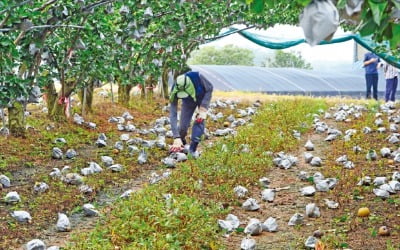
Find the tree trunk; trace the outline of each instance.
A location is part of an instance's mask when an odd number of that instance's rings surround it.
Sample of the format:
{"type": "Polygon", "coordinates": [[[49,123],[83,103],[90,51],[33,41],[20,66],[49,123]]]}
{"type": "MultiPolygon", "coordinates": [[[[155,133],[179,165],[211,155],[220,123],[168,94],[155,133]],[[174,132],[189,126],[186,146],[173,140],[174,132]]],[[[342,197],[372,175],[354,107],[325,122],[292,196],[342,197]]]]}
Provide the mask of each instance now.
{"type": "Polygon", "coordinates": [[[154,89],[156,85],[156,81],[155,81],[153,76],[151,76],[146,80],[145,84],[146,88],[145,89],[147,93],[147,100],[150,101],[148,100],[152,101],[153,99],[154,93],[154,89]]]}
{"type": "Polygon", "coordinates": [[[79,97],[81,101],[82,105],[82,116],[83,114],[83,110],[85,110],[85,114],[87,112],[92,113],[93,111],[92,107],[93,99],[94,85],[94,81],[90,80],[86,87],[86,98],[84,98],[84,87],[79,93],[79,97]]]}
{"type": "Polygon", "coordinates": [[[57,101],[57,92],[56,90],[53,82],[51,82],[47,85],[46,96],[46,101],[48,112],[48,116],[51,117],[51,112],[54,106],[56,101],[57,101]]]}
{"type": "Polygon", "coordinates": [[[5,110],[2,108],[0,108],[1,119],[2,123],[2,127],[6,127],[7,126],[5,116],[5,110]]]}
{"type": "Polygon", "coordinates": [[[141,89],[141,99],[144,100],[146,96],[146,91],[145,87],[146,89],[146,84],[142,84],[141,87],[140,91],[141,89]]]}
{"type": "Polygon", "coordinates": [[[70,97],[73,93],[78,82],[82,81],[83,75],[83,74],[75,81],[64,81],[62,76],[61,79],[61,83],[62,87],[58,94],[57,95],[52,107],[49,110],[50,114],[50,118],[55,121],[62,122],[66,122],[70,115],[69,107],[70,109],[70,102],[69,104],[70,97]]]}
{"type": "Polygon", "coordinates": [[[110,85],[111,95],[111,100],[113,104],[114,102],[114,98],[113,85],[112,81],[110,81],[110,85]]]}
{"type": "Polygon", "coordinates": [[[71,89],[65,89],[63,94],[62,89],[58,94],[54,91],[56,91],[53,84],[51,84],[49,90],[50,91],[52,87],[53,89],[54,92],[50,92],[48,99],[47,103],[50,105],[48,109],[49,114],[49,118],[55,121],[60,122],[65,122],[67,119],[66,109],[68,109],[69,105],[68,101],[72,91],[71,89]]]}
{"type": "Polygon", "coordinates": [[[181,73],[180,71],[175,70],[174,73],[174,81],[176,81],[179,75],[182,74],[187,73],[185,72],[181,73]]]}
{"type": "Polygon", "coordinates": [[[163,98],[165,98],[167,100],[169,97],[169,87],[168,82],[169,76],[169,72],[167,68],[164,68],[164,70],[162,74],[162,88],[163,98]]]}
{"type": "Polygon", "coordinates": [[[53,104],[53,105],[49,111],[50,113],[50,118],[55,121],[60,122],[66,122],[69,115],[69,99],[72,93],[72,88],[74,88],[74,84],[70,86],[65,86],[64,90],[60,90],[60,91],[57,95],[53,104]]]}
{"type": "Polygon", "coordinates": [[[51,119],[58,122],[65,122],[67,119],[65,112],[65,105],[68,105],[66,104],[60,104],[57,100],[54,104],[54,105],[51,110],[50,115],[51,119]]]}
{"type": "Polygon", "coordinates": [[[16,137],[25,137],[26,126],[25,122],[24,113],[24,106],[22,103],[18,102],[14,102],[12,107],[8,107],[9,123],[9,128],[11,135],[15,136],[16,137]]]}
{"type": "Polygon", "coordinates": [[[130,97],[130,92],[133,86],[131,85],[125,85],[119,84],[118,93],[118,103],[124,106],[128,106],[129,105],[130,97]]]}
{"type": "Polygon", "coordinates": [[[152,87],[148,87],[147,92],[147,100],[153,100],[154,92],[154,88],[152,87]]]}

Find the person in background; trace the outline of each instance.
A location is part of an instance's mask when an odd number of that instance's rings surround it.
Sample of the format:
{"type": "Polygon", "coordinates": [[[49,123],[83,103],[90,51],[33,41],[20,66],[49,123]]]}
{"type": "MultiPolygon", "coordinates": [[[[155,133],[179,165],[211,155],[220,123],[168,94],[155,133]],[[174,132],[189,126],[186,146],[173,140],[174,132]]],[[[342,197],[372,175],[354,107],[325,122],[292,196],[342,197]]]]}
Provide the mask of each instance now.
{"type": "Polygon", "coordinates": [[[378,56],[371,52],[367,52],[364,57],[364,63],[366,83],[366,98],[369,99],[371,98],[371,88],[372,86],[373,94],[373,98],[378,101],[378,74],[377,67],[380,60],[378,56]]]}
{"type": "Polygon", "coordinates": [[[384,61],[378,64],[378,67],[382,67],[384,72],[384,74],[386,81],[385,102],[391,101],[395,102],[395,97],[397,89],[398,82],[398,78],[399,72],[398,74],[398,69],[384,61]]]}
{"type": "Polygon", "coordinates": [[[198,72],[191,71],[179,76],[172,87],[170,97],[170,121],[174,139],[173,144],[170,149],[171,152],[178,152],[182,151],[184,146],[187,142],[186,137],[194,112],[196,111],[195,120],[192,127],[192,131],[189,152],[193,156],[197,156],[196,153],[197,147],[205,130],[205,122],[207,115],[207,111],[211,100],[213,89],[213,85],[201,74],[198,72]],[[178,99],[182,100],[180,119],[180,123],[178,128],[177,121],[178,99]]]}

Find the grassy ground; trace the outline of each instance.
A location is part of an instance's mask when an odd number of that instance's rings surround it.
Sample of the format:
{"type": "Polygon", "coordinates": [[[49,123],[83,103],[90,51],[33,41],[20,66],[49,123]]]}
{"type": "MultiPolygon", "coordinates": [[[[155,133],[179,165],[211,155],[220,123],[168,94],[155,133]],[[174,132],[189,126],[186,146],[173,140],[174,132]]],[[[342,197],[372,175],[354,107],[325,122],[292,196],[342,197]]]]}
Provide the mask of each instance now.
{"type": "Polygon", "coordinates": [[[322,97],[306,96],[284,95],[269,95],[257,92],[232,91],[227,92],[225,91],[216,91],[212,94],[215,98],[228,99],[233,99],[243,101],[252,101],[259,100],[263,102],[269,102],[282,101],[282,99],[289,101],[302,100],[316,100],[321,101],[330,105],[333,105],[337,103],[365,103],[365,100],[361,99],[353,99],[349,97],[328,97],[330,98],[322,97]]]}
{"type": "Polygon", "coordinates": [[[122,201],[116,205],[110,216],[104,219],[93,232],[77,235],[70,249],[94,249],[114,246],[124,249],[133,249],[137,248],[150,249],[199,249],[203,248],[220,249],[225,246],[216,223],[217,219],[224,217],[233,207],[241,205],[234,196],[233,189],[238,183],[253,188],[258,188],[257,180],[264,172],[272,167],[271,157],[264,154],[265,151],[275,151],[288,150],[297,145],[297,141],[292,137],[292,129],[303,131],[307,129],[302,122],[310,122],[311,118],[305,119],[306,114],[315,112],[326,105],[321,101],[312,101],[306,99],[287,102],[283,100],[272,104],[267,104],[259,115],[253,119],[253,126],[242,128],[236,137],[219,140],[212,148],[208,149],[200,159],[181,164],[178,170],[173,172],[172,177],[164,183],[144,189],[133,195],[129,201],[122,201]],[[251,149],[250,153],[240,153],[242,144],[248,144],[251,149]],[[168,193],[172,195],[172,201],[165,201],[162,195],[168,193]],[[227,145],[227,152],[221,150],[223,144],[227,145]]]}
{"type": "MultiPolygon", "coordinates": [[[[17,191],[23,201],[12,206],[0,202],[0,249],[14,249],[34,238],[63,238],[65,234],[56,234],[55,227],[58,212],[64,212],[70,216],[81,211],[81,206],[85,203],[91,202],[98,206],[103,205],[116,197],[131,186],[132,182],[151,170],[163,169],[160,159],[166,156],[167,152],[156,148],[150,150],[148,163],[140,166],[137,162],[137,154],[132,156],[128,153],[127,148],[120,152],[114,152],[113,146],[123,132],[117,132],[116,125],[108,122],[110,116],[121,116],[123,112],[128,111],[134,116],[133,124],[139,128],[150,128],[156,119],[169,114],[161,111],[166,102],[162,100],[146,101],[135,98],[128,109],[117,104],[113,104],[108,100],[97,99],[95,104],[94,113],[86,116],[84,120],[94,122],[98,127],[94,130],[71,123],[57,124],[47,118],[46,114],[40,112],[41,108],[34,106],[28,107],[32,114],[26,122],[31,126],[25,139],[0,137],[0,173],[10,177],[12,184],[11,188],[0,190],[0,196],[4,197],[9,191],[17,191]],[[84,178],[85,183],[95,191],[90,194],[82,194],[76,186],[66,184],[60,180],[51,178],[49,174],[55,166],[60,169],[67,165],[71,167],[71,172],[80,173],[80,169],[87,166],[87,162],[94,161],[102,165],[100,159],[102,155],[112,156],[115,162],[124,166],[124,171],[117,173],[107,171],[84,178]],[[77,150],[78,156],[72,160],[55,160],[51,158],[51,149],[57,145],[64,153],[71,148],[77,150]],[[24,210],[29,211],[33,219],[31,224],[19,224],[8,214],[16,210],[24,210]],[[107,134],[109,147],[99,148],[93,144],[101,132],[107,134]],[[33,193],[33,185],[38,182],[45,182],[51,187],[47,192],[40,194],[33,193]],[[66,138],[67,144],[54,143],[54,139],[61,137],[66,138]]],[[[153,134],[145,136],[132,134],[131,137],[140,137],[144,139],[155,139],[153,134]]],[[[210,122],[209,127],[222,126],[222,122],[210,122]]],[[[73,111],[79,112],[79,108],[73,108],[73,111]]],[[[167,139],[167,143],[172,143],[171,139],[167,139]]],[[[147,179],[142,181],[147,183],[147,179]]]]}
{"type": "MultiPolygon", "coordinates": [[[[3,198],[8,191],[17,191],[22,198],[22,202],[12,205],[6,205],[0,202],[0,249],[13,248],[21,245],[32,238],[39,237],[44,230],[55,224],[57,217],[57,212],[65,212],[69,214],[77,207],[87,202],[95,202],[98,194],[110,188],[121,186],[132,178],[139,175],[141,171],[151,168],[159,163],[157,156],[162,152],[155,150],[149,159],[149,163],[139,167],[136,163],[136,156],[129,156],[128,152],[124,151],[117,154],[113,153],[112,146],[107,148],[98,148],[93,144],[100,132],[105,132],[110,139],[110,144],[114,142],[119,138],[120,132],[116,132],[115,124],[111,124],[107,121],[110,116],[121,116],[124,111],[130,111],[135,118],[134,123],[138,127],[148,126],[150,122],[162,115],[161,108],[157,108],[160,104],[156,102],[148,104],[138,101],[130,108],[124,108],[116,104],[112,104],[108,102],[96,104],[95,113],[84,117],[88,121],[95,122],[98,126],[95,131],[72,123],[56,124],[50,121],[45,114],[33,111],[27,122],[35,129],[29,129],[27,139],[0,137],[0,173],[9,176],[12,182],[12,188],[0,190],[0,194],[3,198]],[[71,167],[71,171],[78,172],[90,161],[100,162],[100,155],[111,155],[115,161],[125,166],[124,172],[112,173],[108,171],[104,171],[96,176],[96,178],[91,177],[85,178],[85,183],[93,188],[94,192],[88,195],[81,194],[76,186],[66,184],[59,180],[50,179],[49,173],[56,167],[61,168],[67,165],[71,167]],[[70,148],[77,150],[78,156],[72,160],[57,160],[51,159],[51,149],[56,146],[60,147],[64,153],[70,148]],[[31,224],[19,224],[9,216],[9,212],[20,209],[29,211],[33,219],[31,224]],[[33,193],[33,187],[36,182],[46,182],[50,187],[49,191],[42,194],[33,193]],[[67,144],[55,144],[54,140],[59,137],[66,138],[67,144]],[[49,125],[55,128],[47,130],[49,125]]],[[[36,110],[35,106],[29,109],[36,110]]]]}
{"type": "MultiPolygon", "coordinates": [[[[245,235],[242,231],[248,218],[255,217],[263,218],[282,203],[287,205],[297,197],[283,194],[272,204],[262,204],[263,212],[246,213],[240,208],[243,201],[234,195],[233,188],[238,185],[246,186],[256,199],[261,189],[258,183],[259,178],[265,176],[284,177],[295,181],[297,172],[282,174],[272,165],[272,157],[266,151],[277,152],[281,151],[297,153],[307,137],[312,138],[311,115],[336,103],[349,102],[363,103],[363,100],[268,96],[259,94],[232,93],[216,92],[213,98],[240,99],[244,108],[255,100],[261,100],[264,105],[248,126],[239,128],[238,133],[235,137],[213,139],[213,146],[206,149],[208,142],[201,146],[204,152],[201,158],[180,164],[165,181],[154,185],[149,185],[143,174],[156,170],[165,171],[159,160],[166,155],[165,151],[151,150],[149,162],[143,166],[136,163],[136,156],[131,156],[125,151],[115,154],[111,147],[99,149],[92,144],[100,132],[105,132],[112,142],[116,141],[121,133],[116,131],[115,125],[107,122],[109,116],[119,116],[127,110],[135,117],[134,124],[138,127],[149,127],[155,119],[167,114],[161,113],[162,101],[146,102],[135,100],[129,109],[110,103],[106,100],[95,104],[95,113],[84,118],[98,124],[96,131],[72,124],[52,124],[43,113],[34,112],[27,122],[33,126],[27,139],[9,138],[0,138],[0,173],[11,177],[13,188],[0,190],[2,198],[8,191],[18,191],[23,201],[15,205],[0,204],[0,249],[16,249],[31,239],[38,237],[43,239],[56,222],[57,212],[65,212],[69,215],[79,214],[81,205],[87,202],[93,202],[102,211],[95,228],[74,228],[73,236],[69,240],[67,249],[236,249],[245,235]],[[111,155],[115,161],[125,166],[125,170],[120,173],[105,172],[84,179],[96,191],[90,195],[82,195],[76,186],[67,185],[58,180],[51,180],[48,175],[52,168],[68,165],[77,172],[89,161],[100,162],[100,155],[111,155]],[[232,211],[245,223],[227,239],[216,223],[232,211]],[[119,199],[111,205],[99,204],[103,194],[123,192],[139,178],[140,186],[130,199],[119,199]],[[52,160],[50,155],[52,146],[59,146],[64,152],[69,148],[77,149],[79,156],[74,160],[52,160]],[[32,224],[18,224],[9,216],[9,212],[20,209],[28,210],[33,218],[32,224]],[[43,180],[50,185],[50,191],[39,195],[33,193],[33,184],[43,180]],[[292,137],[293,130],[302,131],[303,140],[299,141],[292,137]],[[53,144],[56,137],[65,137],[67,145],[53,144]],[[243,145],[248,145],[251,152],[242,152],[243,145]],[[55,127],[51,130],[44,129],[51,124],[55,127]],[[167,200],[165,194],[170,194],[171,198],[167,200]]],[[[388,176],[399,167],[383,158],[373,162],[365,161],[365,153],[355,154],[351,150],[354,145],[359,145],[365,150],[374,149],[378,151],[385,145],[385,138],[389,135],[374,133],[371,137],[358,132],[351,141],[344,143],[342,139],[323,146],[324,168],[319,170],[326,176],[339,178],[339,182],[336,188],[326,194],[318,193],[314,199],[335,198],[340,202],[340,209],[333,211],[322,208],[322,218],[306,222],[317,226],[326,233],[321,240],[329,249],[340,248],[364,249],[366,241],[370,242],[369,249],[399,249],[400,215],[398,193],[385,201],[376,198],[372,193],[372,187],[355,186],[361,176],[388,176]],[[335,158],[346,153],[356,165],[355,170],[345,170],[335,163],[335,158]],[[357,208],[366,205],[373,212],[370,217],[361,219],[356,216],[357,208]],[[382,225],[387,225],[392,231],[391,237],[379,237],[376,230],[382,225]]],[[[311,231],[310,226],[305,225],[272,235],[265,233],[257,238],[262,247],[269,249],[297,249],[302,248],[306,231],[311,231]],[[281,238],[282,243],[263,243],[262,237],[274,237],[281,238]]],[[[360,132],[365,125],[372,126],[377,106],[375,102],[369,102],[370,110],[361,119],[346,123],[335,124],[343,131],[353,127],[360,132]]],[[[212,130],[223,127],[223,121],[209,122],[206,126],[212,130]]],[[[229,110],[216,110],[224,112],[224,118],[234,112],[229,110]]],[[[55,238],[65,237],[50,230],[55,238]]],[[[287,223],[286,218],[281,218],[282,223],[287,223]]]]}

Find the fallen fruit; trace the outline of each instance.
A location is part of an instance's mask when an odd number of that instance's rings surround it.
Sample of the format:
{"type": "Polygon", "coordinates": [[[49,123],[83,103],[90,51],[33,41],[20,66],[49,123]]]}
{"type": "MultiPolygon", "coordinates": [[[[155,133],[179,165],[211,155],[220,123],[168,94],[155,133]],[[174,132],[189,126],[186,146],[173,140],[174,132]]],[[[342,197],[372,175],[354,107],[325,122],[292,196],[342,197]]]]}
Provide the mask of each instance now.
{"type": "Polygon", "coordinates": [[[325,250],[325,246],[322,242],[318,240],[315,246],[315,250],[325,250]]]}
{"type": "Polygon", "coordinates": [[[388,164],[393,165],[394,164],[394,160],[390,159],[388,160],[388,164]]]}
{"type": "Polygon", "coordinates": [[[113,149],[113,153],[116,154],[120,153],[119,152],[119,150],[117,149],[113,149]]]}
{"type": "Polygon", "coordinates": [[[390,234],[390,233],[389,229],[385,226],[381,226],[378,231],[378,235],[383,236],[389,236],[390,234]]]}
{"type": "Polygon", "coordinates": [[[361,207],[363,208],[359,208],[357,215],[360,217],[365,217],[369,216],[370,212],[369,208],[365,207],[361,207]]]}
{"type": "Polygon", "coordinates": [[[224,122],[223,125],[225,127],[229,127],[230,125],[230,123],[228,122],[224,122]]]}

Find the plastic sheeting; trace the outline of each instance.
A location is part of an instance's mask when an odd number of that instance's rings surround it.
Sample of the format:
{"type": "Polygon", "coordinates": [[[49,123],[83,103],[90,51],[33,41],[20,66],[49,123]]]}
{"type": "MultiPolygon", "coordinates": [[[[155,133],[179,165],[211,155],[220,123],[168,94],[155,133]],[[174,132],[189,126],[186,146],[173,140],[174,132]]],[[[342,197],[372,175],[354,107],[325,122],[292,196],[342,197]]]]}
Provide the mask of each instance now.
{"type": "MultiPolygon", "coordinates": [[[[202,65],[191,65],[192,70],[198,71],[213,83],[215,89],[223,91],[233,91],[237,90],[241,91],[258,92],[262,92],[270,94],[278,94],[324,96],[341,96],[364,97],[366,92],[365,81],[365,74],[363,69],[350,69],[345,72],[324,72],[293,68],[274,68],[243,66],[202,65]]],[[[381,97],[385,89],[385,81],[383,75],[379,75],[379,80],[378,89],[381,97]]]]}
{"type": "MultiPolygon", "coordinates": [[[[231,27],[229,30],[219,35],[218,38],[227,36],[231,34],[237,33],[249,40],[263,47],[274,49],[284,49],[301,44],[307,41],[304,39],[295,39],[291,40],[279,38],[274,38],[268,37],[245,30],[241,30],[231,27]]],[[[381,58],[400,69],[400,58],[381,52],[377,51],[378,44],[373,41],[371,37],[362,37],[357,34],[349,34],[344,36],[333,38],[330,42],[324,41],[319,44],[320,45],[338,43],[345,42],[353,39],[355,41],[366,49],[377,54],[381,58]]]]}

